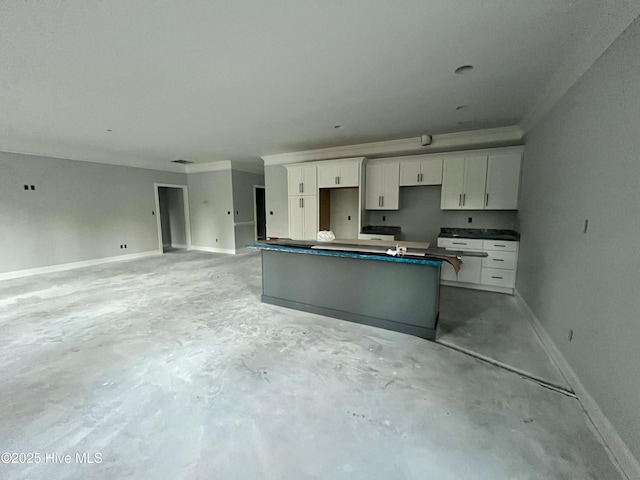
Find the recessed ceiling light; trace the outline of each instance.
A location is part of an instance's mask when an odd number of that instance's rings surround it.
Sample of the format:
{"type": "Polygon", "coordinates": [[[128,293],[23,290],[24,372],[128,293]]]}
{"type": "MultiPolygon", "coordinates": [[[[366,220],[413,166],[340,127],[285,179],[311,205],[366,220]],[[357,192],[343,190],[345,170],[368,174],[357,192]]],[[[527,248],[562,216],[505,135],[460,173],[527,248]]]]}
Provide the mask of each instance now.
{"type": "Polygon", "coordinates": [[[457,74],[461,74],[459,75],[467,74],[473,71],[474,69],[475,68],[471,65],[464,65],[459,67],[455,70],[456,75],[457,74]]]}
{"type": "Polygon", "coordinates": [[[335,124],[334,129],[342,129],[345,128],[341,125],[336,125],[335,124]]]}
{"type": "Polygon", "coordinates": [[[469,106],[465,105],[462,105],[457,107],[456,108],[457,111],[465,110],[469,109],[469,106]]]}

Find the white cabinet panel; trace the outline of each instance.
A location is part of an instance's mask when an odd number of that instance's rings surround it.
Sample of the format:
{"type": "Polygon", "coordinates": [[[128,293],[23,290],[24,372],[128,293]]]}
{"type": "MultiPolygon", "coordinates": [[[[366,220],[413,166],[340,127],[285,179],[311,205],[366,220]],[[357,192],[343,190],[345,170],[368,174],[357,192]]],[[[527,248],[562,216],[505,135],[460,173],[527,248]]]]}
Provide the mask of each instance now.
{"type": "Polygon", "coordinates": [[[325,165],[318,165],[318,188],[358,187],[360,182],[359,179],[359,170],[360,166],[359,162],[343,163],[330,161],[325,165]]]}
{"type": "Polygon", "coordinates": [[[511,270],[504,270],[487,268],[483,268],[482,271],[481,283],[484,285],[511,288],[515,287],[515,271],[511,270]]]}
{"type": "Polygon", "coordinates": [[[465,157],[464,189],[462,203],[462,209],[469,210],[479,210],[484,208],[485,193],[487,166],[487,155],[465,157]]]}
{"type": "Polygon", "coordinates": [[[441,157],[432,157],[424,158],[420,158],[400,159],[400,186],[438,185],[442,184],[442,177],[443,161],[441,157]]]}
{"type": "Polygon", "coordinates": [[[462,209],[462,198],[464,186],[465,165],[465,161],[464,157],[459,157],[455,158],[446,158],[444,161],[441,200],[441,209],[462,209]]]}
{"type": "Polygon", "coordinates": [[[399,206],[399,162],[381,163],[371,163],[367,165],[366,170],[365,199],[365,208],[369,210],[397,210],[399,206]]]}
{"type": "Polygon", "coordinates": [[[521,168],[521,153],[517,152],[513,153],[493,154],[489,155],[487,172],[485,205],[485,209],[498,210],[514,210],[518,208],[518,202],[521,168]]]}
{"type": "Polygon", "coordinates": [[[289,195],[298,195],[303,194],[312,195],[316,195],[317,184],[316,177],[316,166],[293,166],[287,167],[288,173],[288,191],[289,195]]]}
{"type": "Polygon", "coordinates": [[[343,164],[340,166],[339,179],[339,187],[355,187],[359,186],[360,182],[360,163],[350,163],[348,164],[343,164]]]}
{"type": "Polygon", "coordinates": [[[488,257],[482,258],[482,267],[487,268],[515,270],[516,266],[516,252],[496,251],[487,251],[488,257]]]}
{"type": "Polygon", "coordinates": [[[291,239],[300,240],[317,240],[317,196],[289,196],[289,235],[291,239]]]}
{"type": "Polygon", "coordinates": [[[442,248],[446,248],[452,250],[475,250],[479,251],[483,250],[483,240],[479,239],[457,238],[438,238],[437,245],[442,248]]]}

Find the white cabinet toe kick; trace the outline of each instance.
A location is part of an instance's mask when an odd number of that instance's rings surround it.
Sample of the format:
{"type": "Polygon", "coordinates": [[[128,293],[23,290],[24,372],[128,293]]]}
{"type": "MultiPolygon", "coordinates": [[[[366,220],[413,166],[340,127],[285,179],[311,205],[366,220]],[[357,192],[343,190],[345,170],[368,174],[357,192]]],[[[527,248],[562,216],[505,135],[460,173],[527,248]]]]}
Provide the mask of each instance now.
{"type": "Polygon", "coordinates": [[[441,284],[446,285],[504,293],[513,295],[515,285],[519,242],[514,241],[487,240],[463,238],[438,238],[437,246],[449,250],[457,250],[461,252],[484,252],[486,256],[480,257],[463,255],[461,270],[457,274],[449,264],[443,264],[441,271],[441,284]]]}

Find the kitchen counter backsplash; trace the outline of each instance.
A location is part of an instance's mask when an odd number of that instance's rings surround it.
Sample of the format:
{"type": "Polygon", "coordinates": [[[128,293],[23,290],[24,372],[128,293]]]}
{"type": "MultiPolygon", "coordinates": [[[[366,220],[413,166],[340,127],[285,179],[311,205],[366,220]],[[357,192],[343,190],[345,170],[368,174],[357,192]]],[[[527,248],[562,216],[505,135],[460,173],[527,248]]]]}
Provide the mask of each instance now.
{"type": "Polygon", "coordinates": [[[452,238],[460,237],[467,238],[478,239],[495,240],[516,241],[520,241],[520,234],[513,230],[491,229],[452,228],[446,228],[442,227],[440,231],[439,237],[452,238]]]}

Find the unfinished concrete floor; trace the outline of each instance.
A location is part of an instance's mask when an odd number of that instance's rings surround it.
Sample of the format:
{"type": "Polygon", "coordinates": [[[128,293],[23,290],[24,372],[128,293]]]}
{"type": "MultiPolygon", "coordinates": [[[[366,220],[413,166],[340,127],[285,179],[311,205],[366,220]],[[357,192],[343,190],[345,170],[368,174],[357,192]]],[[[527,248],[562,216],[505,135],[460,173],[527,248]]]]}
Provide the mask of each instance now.
{"type": "Polygon", "coordinates": [[[541,381],[565,390],[572,390],[556,365],[547,352],[523,310],[514,296],[496,293],[446,286],[441,288],[441,297],[438,333],[438,342],[464,351],[509,367],[541,381]]]}
{"type": "Polygon", "coordinates": [[[0,284],[1,370],[0,450],[4,452],[37,452],[43,456],[39,464],[0,464],[2,479],[210,479],[538,479],[622,479],[576,400],[444,346],[403,334],[261,304],[259,298],[261,287],[259,254],[233,256],[188,252],[9,281],[0,284]],[[101,454],[101,464],[76,464],[75,453],[101,454]],[[71,464],[45,463],[45,454],[72,455],[71,464]]]}

